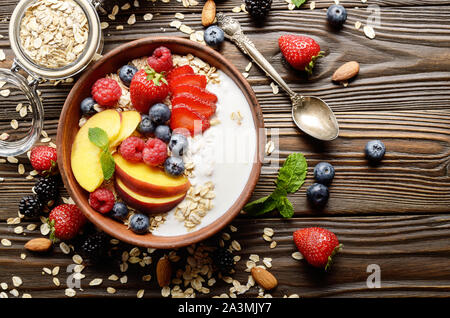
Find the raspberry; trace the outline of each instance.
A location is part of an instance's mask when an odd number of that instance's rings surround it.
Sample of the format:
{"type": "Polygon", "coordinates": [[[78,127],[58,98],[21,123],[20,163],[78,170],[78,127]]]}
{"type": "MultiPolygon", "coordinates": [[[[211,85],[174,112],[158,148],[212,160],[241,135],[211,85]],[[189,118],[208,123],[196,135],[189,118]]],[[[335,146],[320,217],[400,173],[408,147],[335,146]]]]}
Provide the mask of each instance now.
{"type": "Polygon", "coordinates": [[[156,166],[164,163],[167,157],[167,146],[161,139],[153,138],[155,139],[150,139],[146,142],[145,147],[142,153],[143,161],[147,164],[151,166],[156,166]]]}
{"type": "Polygon", "coordinates": [[[122,156],[124,158],[129,161],[134,162],[141,162],[142,160],[142,152],[145,146],[145,141],[140,138],[132,136],[125,139],[121,144],[119,148],[119,152],[122,156]]]}
{"type": "Polygon", "coordinates": [[[105,188],[100,188],[89,194],[89,203],[93,209],[103,214],[110,212],[114,206],[115,200],[114,194],[109,190],[105,188]]]}
{"type": "Polygon", "coordinates": [[[97,80],[94,84],[92,88],[92,94],[93,98],[100,106],[109,107],[113,107],[117,103],[120,98],[122,94],[122,90],[118,83],[114,80],[109,78],[104,78],[97,80]]]}
{"type": "Polygon", "coordinates": [[[156,49],[155,49],[152,55],[153,56],[148,57],[147,62],[150,67],[154,69],[157,73],[166,72],[166,74],[172,69],[173,65],[172,59],[171,52],[168,48],[162,46],[156,49]]]}

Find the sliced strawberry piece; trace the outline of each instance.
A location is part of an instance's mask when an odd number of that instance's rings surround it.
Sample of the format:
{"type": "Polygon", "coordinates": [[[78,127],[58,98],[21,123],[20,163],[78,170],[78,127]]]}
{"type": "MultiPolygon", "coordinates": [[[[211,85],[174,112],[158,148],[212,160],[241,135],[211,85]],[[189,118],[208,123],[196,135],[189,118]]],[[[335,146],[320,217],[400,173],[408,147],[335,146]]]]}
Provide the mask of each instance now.
{"type": "Polygon", "coordinates": [[[187,74],[194,74],[194,71],[191,66],[187,65],[185,65],[172,69],[166,76],[166,80],[169,82],[173,79],[179,76],[187,74]]]}
{"type": "Polygon", "coordinates": [[[175,87],[172,92],[173,97],[174,96],[183,93],[189,93],[198,97],[203,100],[208,101],[214,103],[216,103],[218,99],[216,95],[212,93],[205,89],[198,87],[199,86],[187,85],[183,84],[175,87]]]}
{"type": "Polygon", "coordinates": [[[207,84],[207,81],[206,76],[202,75],[192,74],[185,74],[172,79],[169,83],[169,87],[171,92],[175,89],[174,88],[180,85],[185,85],[183,84],[197,86],[203,89],[205,89],[207,84]]]}
{"type": "Polygon", "coordinates": [[[204,131],[210,127],[210,121],[202,115],[192,110],[189,106],[181,104],[176,105],[172,109],[170,124],[172,131],[186,129],[190,132],[191,136],[195,136],[194,135],[204,131]]]}
{"type": "Polygon", "coordinates": [[[194,111],[202,115],[207,118],[210,118],[214,114],[216,110],[216,106],[215,104],[201,99],[196,96],[189,93],[182,93],[174,96],[171,101],[173,107],[180,104],[184,104],[190,107],[194,111]]]}

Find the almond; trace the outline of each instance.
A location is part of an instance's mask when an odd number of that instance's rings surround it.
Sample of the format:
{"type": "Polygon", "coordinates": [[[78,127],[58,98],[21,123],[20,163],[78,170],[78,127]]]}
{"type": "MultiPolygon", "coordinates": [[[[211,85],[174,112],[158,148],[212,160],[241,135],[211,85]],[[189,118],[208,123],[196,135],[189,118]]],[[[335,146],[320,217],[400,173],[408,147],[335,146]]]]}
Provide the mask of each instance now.
{"type": "Polygon", "coordinates": [[[170,261],[165,257],[162,257],[158,262],[156,268],[156,275],[158,283],[160,287],[168,286],[170,282],[171,278],[172,270],[170,261]]]}
{"type": "Polygon", "coordinates": [[[52,241],[46,238],[37,238],[29,241],[25,244],[25,248],[30,251],[35,252],[45,252],[49,250],[52,246],[52,241]]]}
{"type": "Polygon", "coordinates": [[[259,267],[253,267],[251,270],[252,277],[253,277],[256,283],[266,290],[270,290],[275,288],[278,284],[277,280],[274,275],[273,276],[270,272],[263,268],[259,267]]]}
{"type": "Polygon", "coordinates": [[[214,1],[215,0],[207,0],[203,8],[202,13],[202,25],[206,27],[209,26],[214,23],[215,18],[216,14],[216,5],[214,1]]]}
{"type": "Polygon", "coordinates": [[[346,81],[354,77],[358,74],[360,68],[359,63],[355,61],[351,61],[344,64],[338,68],[335,72],[332,77],[332,80],[336,82],[341,82],[346,81]]]}

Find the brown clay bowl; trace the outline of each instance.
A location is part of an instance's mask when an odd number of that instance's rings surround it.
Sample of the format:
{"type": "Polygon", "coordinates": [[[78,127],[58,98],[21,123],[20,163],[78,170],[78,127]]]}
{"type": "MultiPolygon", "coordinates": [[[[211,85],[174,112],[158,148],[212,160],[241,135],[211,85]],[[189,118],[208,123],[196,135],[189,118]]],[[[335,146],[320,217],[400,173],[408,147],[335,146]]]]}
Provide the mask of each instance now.
{"type": "Polygon", "coordinates": [[[260,172],[263,144],[259,134],[257,132],[257,148],[253,165],[250,176],[242,193],[228,211],[219,218],[209,225],[196,231],[178,236],[158,236],[150,234],[140,235],[135,234],[124,225],[93,210],[88,203],[88,197],[89,193],[79,186],[71,170],[71,147],[76,134],[79,129],[78,123],[80,116],[79,105],[82,99],[89,96],[91,87],[95,81],[109,73],[115,72],[123,65],[135,58],[149,55],[156,47],[163,45],[167,47],[174,53],[184,55],[191,53],[224,72],[235,82],[245,95],[251,109],[256,130],[263,128],[263,119],[261,110],[253,91],[248,83],[234,66],[219,53],[210,48],[192,41],[176,37],[148,37],[124,44],[111,51],[84,72],[72,89],[65,102],[60,118],[57,131],[58,163],[64,184],[72,198],[87,218],[99,228],[119,240],[138,246],[162,249],[175,248],[189,245],[205,239],[215,234],[232,221],[234,217],[238,214],[251,195],[259,177],[260,172]]]}

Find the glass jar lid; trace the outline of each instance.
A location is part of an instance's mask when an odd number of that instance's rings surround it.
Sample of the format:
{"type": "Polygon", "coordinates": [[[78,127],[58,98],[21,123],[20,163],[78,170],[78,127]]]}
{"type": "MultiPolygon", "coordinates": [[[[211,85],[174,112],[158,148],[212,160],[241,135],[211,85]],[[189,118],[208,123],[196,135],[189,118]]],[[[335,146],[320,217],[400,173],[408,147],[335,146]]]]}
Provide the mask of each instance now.
{"type": "Polygon", "coordinates": [[[62,79],[73,76],[83,70],[93,59],[95,55],[102,47],[102,35],[99,17],[92,3],[86,0],[21,0],[16,7],[11,17],[9,28],[11,47],[15,55],[16,62],[25,70],[31,74],[44,79],[62,79]]]}

